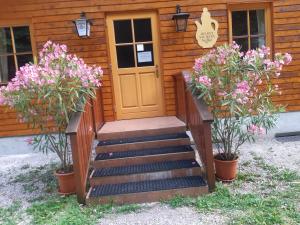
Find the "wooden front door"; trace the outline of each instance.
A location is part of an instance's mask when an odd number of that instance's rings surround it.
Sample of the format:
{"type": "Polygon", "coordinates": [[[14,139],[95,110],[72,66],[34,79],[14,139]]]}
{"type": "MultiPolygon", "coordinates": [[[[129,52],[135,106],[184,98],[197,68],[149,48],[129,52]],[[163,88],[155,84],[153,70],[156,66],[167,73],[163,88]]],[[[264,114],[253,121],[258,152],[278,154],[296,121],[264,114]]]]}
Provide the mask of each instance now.
{"type": "Polygon", "coordinates": [[[159,64],[159,57],[157,23],[156,13],[149,13],[137,14],[131,13],[129,14],[108,15],[107,20],[107,25],[109,40],[110,51],[114,90],[116,115],[118,120],[123,119],[143,118],[148,117],[161,116],[164,114],[163,105],[163,95],[159,64]]]}

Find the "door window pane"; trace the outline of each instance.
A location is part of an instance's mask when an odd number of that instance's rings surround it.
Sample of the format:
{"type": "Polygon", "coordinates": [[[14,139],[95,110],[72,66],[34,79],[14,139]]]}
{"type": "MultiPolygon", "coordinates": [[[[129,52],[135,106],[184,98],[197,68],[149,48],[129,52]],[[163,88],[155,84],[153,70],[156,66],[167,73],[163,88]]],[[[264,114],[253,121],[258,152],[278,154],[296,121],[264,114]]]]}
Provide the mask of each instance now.
{"type": "Polygon", "coordinates": [[[132,43],[133,41],[132,35],[132,31],[131,20],[120,20],[118,21],[114,21],[114,22],[115,40],[117,44],[122,43],[132,43]]]}
{"type": "Polygon", "coordinates": [[[244,52],[248,51],[249,46],[248,45],[248,38],[240,38],[238,39],[233,40],[237,43],[237,44],[241,46],[241,51],[244,52]]]}
{"type": "Polygon", "coordinates": [[[134,21],[134,25],[135,41],[137,42],[141,42],[152,41],[151,21],[151,20],[152,19],[135,19],[134,21]]]}
{"type": "Polygon", "coordinates": [[[133,45],[125,45],[123,46],[116,46],[117,53],[118,67],[121,68],[126,68],[135,67],[134,50],[133,45]]]}
{"type": "Polygon", "coordinates": [[[16,50],[17,53],[22,52],[30,52],[32,48],[31,49],[31,44],[29,28],[28,26],[23,26],[25,27],[14,27],[13,30],[14,37],[16,50]]]}
{"type": "Polygon", "coordinates": [[[265,37],[263,36],[261,37],[257,37],[251,38],[251,49],[255,49],[263,46],[264,44],[265,46],[265,37]]]}
{"type": "Polygon", "coordinates": [[[1,82],[7,82],[11,80],[15,75],[16,69],[15,70],[15,65],[14,56],[0,56],[0,74],[1,82]]]}
{"type": "Polygon", "coordinates": [[[232,26],[233,36],[237,36],[246,35],[248,34],[247,29],[247,11],[235,11],[233,12],[232,13],[232,26]]]}
{"type": "Polygon", "coordinates": [[[21,67],[28,63],[33,62],[33,58],[32,54],[26,54],[24,55],[17,55],[18,68],[19,67],[21,67]]]}
{"type": "Polygon", "coordinates": [[[150,66],[154,66],[154,61],[153,48],[153,44],[143,44],[144,48],[143,46],[144,50],[142,51],[138,51],[136,52],[137,56],[137,66],[140,67],[150,66]]]}
{"type": "Polygon", "coordinates": [[[265,34],[265,19],[264,10],[251,10],[250,12],[249,10],[250,24],[250,32],[252,35],[261,34],[265,34]]]}
{"type": "Polygon", "coordinates": [[[0,28],[0,54],[3,53],[13,53],[12,42],[10,28],[6,27],[7,28],[0,28]]]}

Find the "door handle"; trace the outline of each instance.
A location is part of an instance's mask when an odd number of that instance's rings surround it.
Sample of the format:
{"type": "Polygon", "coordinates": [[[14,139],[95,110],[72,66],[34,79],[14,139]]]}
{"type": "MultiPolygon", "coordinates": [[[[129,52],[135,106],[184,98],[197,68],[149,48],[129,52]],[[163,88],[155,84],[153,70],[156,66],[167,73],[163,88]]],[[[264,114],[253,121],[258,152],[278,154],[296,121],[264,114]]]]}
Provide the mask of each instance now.
{"type": "Polygon", "coordinates": [[[157,64],[155,67],[155,73],[157,78],[159,78],[159,68],[157,64]]]}

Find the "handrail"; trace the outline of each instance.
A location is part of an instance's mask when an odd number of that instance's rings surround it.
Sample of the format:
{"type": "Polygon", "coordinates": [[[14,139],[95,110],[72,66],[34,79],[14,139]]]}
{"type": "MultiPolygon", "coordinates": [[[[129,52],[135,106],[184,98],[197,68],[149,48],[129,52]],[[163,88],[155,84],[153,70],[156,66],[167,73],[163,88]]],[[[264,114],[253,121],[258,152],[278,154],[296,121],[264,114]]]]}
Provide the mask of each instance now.
{"type": "Polygon", "coordinates": [[[98,99],[100,93],[101,98],[101,88],[97,92],[97,98],[93,100],[90,99],[85,103],[83,112],[75,112],[72,116],[69,122],[68,126],[66,130],[66,135],[69,136],[70,140],[72,154],[74,174],[75,174],[76,191],[78,202],[85,203],[87,182],[89,170],[94,138],[97,131],[101,127],[104,122],[103,117],[102,103],[102,99],[98,99]]]}
{"type": "Polygon", "coordinates": [[[190,74],[188,71],[184,71],[176,76],[175,77],[176,81],[177,105],[177,117],[186,123],[188,128],[190,131],[194,140],[196,147],[204,169],[204,174],[207,180],[208,186],[210,191],[214,190],[215,186],[215,179],[213,161],[213,155],[211,133],[211,124],[213,121],[213,117],[207,106],[202,99],[198,99],[188,88],[184,77],[190,74]]]}

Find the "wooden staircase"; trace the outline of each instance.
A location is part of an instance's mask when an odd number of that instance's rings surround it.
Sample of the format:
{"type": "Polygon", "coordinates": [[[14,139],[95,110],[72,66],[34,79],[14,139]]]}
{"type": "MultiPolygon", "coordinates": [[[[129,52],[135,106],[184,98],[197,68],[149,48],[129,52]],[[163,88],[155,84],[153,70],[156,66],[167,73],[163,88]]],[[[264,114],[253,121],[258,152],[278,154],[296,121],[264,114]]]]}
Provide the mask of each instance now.
{"type": "Polygon", "coordinates": [[[192,196],[197,196],[208,192],[208,186],[206,181],[203,177],[203,173],[199,164],[195,159],[195,152],[191,145],[190,139],[186,132],[186,125],[175,117],[160,117],[153,118],[118,121],[106,123],[97,134],[99,142],[96,148],[96,156],[92,164],[93,170],[89,178],[91,186],[86,197],[86,203],[108,203],[112,202],[116,204],[149,202],[169,199],[177,195],[192,196]]]}

